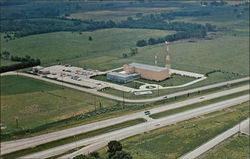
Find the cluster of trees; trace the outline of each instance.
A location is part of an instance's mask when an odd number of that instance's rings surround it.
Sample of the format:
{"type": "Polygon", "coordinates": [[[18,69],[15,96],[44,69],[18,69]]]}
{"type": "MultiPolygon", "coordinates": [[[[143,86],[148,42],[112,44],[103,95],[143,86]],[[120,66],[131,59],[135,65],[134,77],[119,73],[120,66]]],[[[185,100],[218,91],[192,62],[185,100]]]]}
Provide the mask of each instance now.
{"type": "Polygon", "coordinates": [[[165,18],[168,19],[175,19],[176,16],[183,16],[181,17],[186,16],[184,17],[188,16],[192,16],[190,17],[195,16],[207,16],[211,14],[209,13],[211,12],[202,10],[199,10],[195,11],[177,11],[175,12],[173,11],[165,13],[161,13],[160,15],[165,18]]]}
{"type": "Polygon", "coordinates": [[[13,56],[11,55],[10,57],[10,53],[7,51],[3,51],[0,55],[1,58],[5,60],[9,60],[19,62],[21,63],[19,63],[7,66],[1,66],[0,69],[0,73],[11,71],[12,71],[25,68],[35,66],[40,65],[40,63],[41,63],[39,59],[34,59],[27,55],[24,57],[13,56]]]}
{"type": "Polygon", "coordinates": [[[138,48],[130,48],[130,53],[129,54],[125,53],[122,54],[122,57],[125,58],[130,57],[128,56],[133,56],[137,54],[138,54],[138,48]]]}
{"type": "MultiPolygon", "coordinates": [[[[122,150],[122,144],[120,142],[113,140],[108,143],[108,152],[107,150],[108,155],[106,159],[132,159],[132,156],[127,152],[122,150]]],[[[97,152],[93,152],[88,155],[79,155],[73,158],[74,159],[104,159],[104,157],[100,156],[101,155],[97,152]]]]}
{"type": "MultiPolygon", "coordinates": [[[[195,26],[194,24],[193,28],[190,24],[187,24],[189,26],[186,28],[185,24],[187,23],[180,22],[182,23],[183,31],[181,31],[171,35],[168,35],[162,38],[150,38],[147,40],[139,40],[136,42],[136,46],[141,47],[149,45],[159,44],[160,43],[165,43],[163,42],[168,41],[170,42],[179,40],[183,39],[194,38],[203,38],[207,35],[207,31],[215,31],[216,29],[217,28],[213,25],[207,23],[205,26],[197,24],[195,24],[199,26],[195,26]],[[188,27],[190,29],[187,29],[188,27]]],[[[179,29],[181,29],[180,27],[179,29]]]]}
{"type": "Polygon", "coordinates": [[[209,4],[212,6],[223,6],[227,4],[228,3],[224,1],[220,1],[216,2],[218,1],[214,1],[209,4]]]}

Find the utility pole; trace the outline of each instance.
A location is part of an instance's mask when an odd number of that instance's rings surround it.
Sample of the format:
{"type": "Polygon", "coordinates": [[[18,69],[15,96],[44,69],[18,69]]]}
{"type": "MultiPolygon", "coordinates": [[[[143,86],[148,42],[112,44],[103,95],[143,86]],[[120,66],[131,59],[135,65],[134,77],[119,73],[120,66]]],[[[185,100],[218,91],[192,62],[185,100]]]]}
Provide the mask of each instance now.
{"type": "Polygon", "coordinates": [[[19,127],[18,118],[19,117],[15,117],[16,123],[16,128],[18,128],[19,127]]]}
{"type": "Polygon", "coordinates": [[[159,85],[157,86],[158,90],[158,97],[159,95],[159,85]]]}
{"type": "Polygon", "coordinates": [[[123,109],[125,105],[125,99],[124,90],[123,92],[123,109]]]}

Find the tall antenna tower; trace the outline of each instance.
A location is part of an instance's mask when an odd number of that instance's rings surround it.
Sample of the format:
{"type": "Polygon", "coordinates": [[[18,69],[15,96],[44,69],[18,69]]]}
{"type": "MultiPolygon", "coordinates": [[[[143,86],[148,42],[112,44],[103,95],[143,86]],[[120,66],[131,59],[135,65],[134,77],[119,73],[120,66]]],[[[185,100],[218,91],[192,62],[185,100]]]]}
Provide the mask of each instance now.
{"type": "Polygon", "coordinates": [[[166,46],[166,56],[165,63],[165,67],[170,70],[171,68],[170,56],[169,49],[169,44],[166,40],[165,42],[166,46]]]}
{"type": "Polygon", "coordinates": [[[156,53],[155,55],[155,59],[154,63],[157,67],[158,61],[158,57],[156,53]]]}

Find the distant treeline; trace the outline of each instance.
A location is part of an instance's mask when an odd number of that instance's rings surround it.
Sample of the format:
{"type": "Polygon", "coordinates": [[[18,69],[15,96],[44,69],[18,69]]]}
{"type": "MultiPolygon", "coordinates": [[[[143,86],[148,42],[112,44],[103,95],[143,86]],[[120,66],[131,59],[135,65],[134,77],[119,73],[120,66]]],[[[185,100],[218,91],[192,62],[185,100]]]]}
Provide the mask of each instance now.
{"type": "Polygon", "coordinates": [[[12,71],[16,70],[30,67],[40,65],[40,63],[41,63],[39,59],[34,59],[29,56],[21,57],[15,56],[11,56],[9,60],[8,57],[10,56],[10,53],[6,51],[5,51],[1,54],[1,58],[6,59],[4,60],[8,60],[19,62],[21,63],[19,63],[7,66],[1,66],[0,69],[0,73],[11,71],[12,71]]]}
{"type": "MultiPolygon", "coordinates": [[[[120,22],[115,22],[111,20],[105,21],[84,20],[74,19],[70,19],[62,17],[59,18],[33,19],[5,20],[1,21],[1,32],[14,32],[14,38],[17,38],[29,35],[45,33],[60,31],[76,31],[80,32],[87,31],[91,31],[99,29],[112,28],[129,28],[152,29],[170,30],[181,31],[186,31],[191,32],[196,29],[205,28],[201,26],[203,25],[189,23],[177,22],[169,23],[164,20],[172,20],[174,16],[181,16],[186,15],[194,16],[209,15],[209,12],[199,11],[193,11],[191,12],[173,12],[162,14],[153,14],[142,16],[136,18],[128,17],[127,19],[120,22]]],[[[178,34],[176,36],[182,35],[182,33],[178,34]]]]}
{"type": "Polygon", "coordinates": [[[157,44],[162,43],[166,42],[164,41],[168,41],[170,42],[179,40],[183,39],[194,38],[203,38],[207,35],[207,31],[216,31],[216,27],[213,25],[207,23],[204,27],[204,25],[194,24],[190,25],[190,23],[178,22],[173,22],[175,23],[171,25],[183,26],[181,27],[177,28],[181,30],[181,31],[171,35],[168,35],[162,38],[150,38],[147,40],[139,40],[137,41],[136,46],[140,47],[144,46],[157,44]]]}

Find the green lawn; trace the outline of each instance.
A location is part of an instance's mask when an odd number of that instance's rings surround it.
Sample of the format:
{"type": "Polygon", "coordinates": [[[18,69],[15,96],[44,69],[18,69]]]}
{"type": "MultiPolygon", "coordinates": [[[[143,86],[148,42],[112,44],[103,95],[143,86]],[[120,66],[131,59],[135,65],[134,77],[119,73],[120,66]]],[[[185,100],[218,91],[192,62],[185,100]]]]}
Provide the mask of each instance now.
{"type": "MultiPolygon", "coordinates": [[[[227,130],[235,125],[240,121],[248,117],[249,109],[249,101],[240,105],[229,108],[225,110],[213,113],[206,115],[201,118],[196,118],[186,121],[181,122],[174,125],[165,127],[139,135],[123,140],[122,143],[124,150],[130,152],[134,159],[171,159],[175,159],[194,149],[205,142],[223,132],[227,130]]],[[[100,152],[102,153],[106,152],[106,148],[100,152]]]]}
{"type": "Polygon", "coordinates": [[[2,133],[7,133],[19,130],[37,127],[49,123],[68,118],[72,116],[94,110],[96,100],[100,100],[103,107],[115,106],[116,102],[115,101],[93,96],[93,95],[77,91],[41,81],[25,77],[19,76],[2,76],[1,79],[1,123],[7,126],[6,130],[2,131],[2,133]],[[18,118],[19,128],[16,128],[16,117],[18,118]]]}
{"type": "Polygon", "coordinates": [[[194,80],[196,79],[194,78],[181,76],[179,75],[172,75],[171,78],[161,81],[157,82],[158,81],[152,81],[144,79],[139,79],[135,81],[139,81],[144,83],[153,84],[158,84],[164,87],[173,86],[175,86],[185,84],[194,80]]]}
{"type": "Polygon", "coordinates": [[[250,157],[249,144],[250,146],[250,140],[249,136],[245,135],[241,135],[239,136],[233,137],[224,142],[213,150],[202,157],[200,158],[209,159],[217,159],[215,158],[224,159],[246,159],[250,157]]]}

